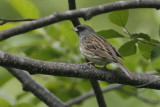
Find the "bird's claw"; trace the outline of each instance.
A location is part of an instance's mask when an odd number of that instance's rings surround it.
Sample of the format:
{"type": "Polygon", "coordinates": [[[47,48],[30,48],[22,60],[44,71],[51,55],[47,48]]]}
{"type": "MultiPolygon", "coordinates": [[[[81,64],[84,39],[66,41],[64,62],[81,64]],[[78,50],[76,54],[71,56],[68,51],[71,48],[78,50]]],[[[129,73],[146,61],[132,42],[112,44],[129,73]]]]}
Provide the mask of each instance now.
{"type": "Polygon", "coordinates": [[[94,65],[94,63],[92,62],[87,62],[87,64],[88,64],[90,68],[95,68],[94,65]]]}
{"type": "Polygon", "coordinates": [[[105,64],[101,69],[106,70],[107,70],[107,68],[105,64]]]}

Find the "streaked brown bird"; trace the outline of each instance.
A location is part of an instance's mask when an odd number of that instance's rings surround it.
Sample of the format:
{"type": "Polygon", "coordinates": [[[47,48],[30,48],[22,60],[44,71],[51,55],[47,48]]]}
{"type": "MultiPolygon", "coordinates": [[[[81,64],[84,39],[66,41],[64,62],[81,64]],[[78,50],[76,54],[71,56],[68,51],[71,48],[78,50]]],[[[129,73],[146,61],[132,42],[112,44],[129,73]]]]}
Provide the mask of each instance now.
{"type": "Polygon", "coordinates": [[[133,74],[126,68],[118,58],[119,57],[123,58],[117,50],[105,39],[97,34],[90,26],[86,25],[79,25],[72,29],[75,33],[76,31],[79,37],[79,47],[81,52],[85,57],[86,59],[95,64],[100,65],[105,65],[105,66],[110,63],[114,63],[118,65],[119,69],[120,67],[124,73],[132,79],[134,78],[133,74]]]}

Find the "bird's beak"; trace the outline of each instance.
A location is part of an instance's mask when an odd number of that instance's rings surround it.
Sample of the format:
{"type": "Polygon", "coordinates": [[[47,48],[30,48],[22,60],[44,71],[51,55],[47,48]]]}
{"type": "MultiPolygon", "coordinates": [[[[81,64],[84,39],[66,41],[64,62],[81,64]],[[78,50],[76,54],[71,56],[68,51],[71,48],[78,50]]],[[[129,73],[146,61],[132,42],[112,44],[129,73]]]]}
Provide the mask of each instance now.
{"type": "Polygon", "coordinates": [[[72,29],[73,31],[77,32],[78,31],[77,27],[76,27],[72,29]]]}

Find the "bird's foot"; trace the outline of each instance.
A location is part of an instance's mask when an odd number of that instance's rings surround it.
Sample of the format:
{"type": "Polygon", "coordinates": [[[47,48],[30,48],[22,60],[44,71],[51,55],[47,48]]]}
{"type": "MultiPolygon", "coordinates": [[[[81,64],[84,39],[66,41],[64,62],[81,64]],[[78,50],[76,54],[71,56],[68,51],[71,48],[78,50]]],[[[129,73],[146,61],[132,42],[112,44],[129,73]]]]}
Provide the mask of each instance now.
{"type": "Polygon", "coordinates": [[[87,62],[87,64],[88,64],[90,68],[95,68],[94,63],[92,62],[87,62]]]}
{"type": "Polygon", "coordinates": [[[107,70],[107,68],[105,64],[102,68],[103,70],[107,70]]]}

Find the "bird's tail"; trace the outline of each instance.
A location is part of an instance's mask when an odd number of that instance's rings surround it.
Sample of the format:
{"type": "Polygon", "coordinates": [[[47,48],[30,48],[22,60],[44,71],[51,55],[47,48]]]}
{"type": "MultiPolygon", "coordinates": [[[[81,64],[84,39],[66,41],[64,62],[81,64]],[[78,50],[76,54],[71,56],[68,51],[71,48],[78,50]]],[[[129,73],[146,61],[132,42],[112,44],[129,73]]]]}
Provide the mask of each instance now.
{"type": "Polygon", "coordinates": [[[120,67],[123,72],[128,76],[131,77],[129,78],[133,80],[135,78],[131,72],[119,61],[115,64],[119,65],[117,66],[120,67]]]}

